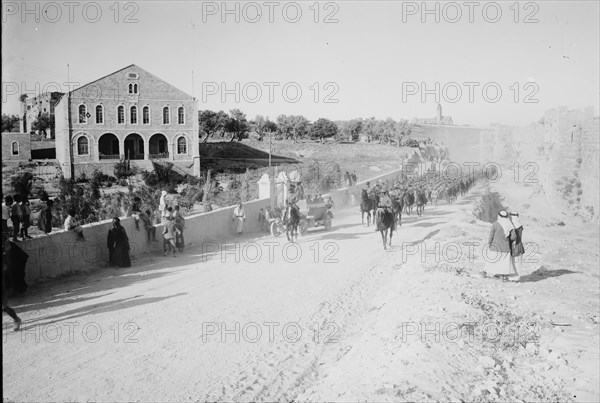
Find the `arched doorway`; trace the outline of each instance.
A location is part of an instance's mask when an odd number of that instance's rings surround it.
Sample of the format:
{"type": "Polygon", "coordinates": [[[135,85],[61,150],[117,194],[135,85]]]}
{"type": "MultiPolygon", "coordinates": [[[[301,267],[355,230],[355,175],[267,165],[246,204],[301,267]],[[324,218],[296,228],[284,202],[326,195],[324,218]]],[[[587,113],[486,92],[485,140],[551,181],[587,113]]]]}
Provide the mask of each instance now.
{"type": "Polygon", "coordinates": [[[167,139],[164,135],[160,133],[156,133],[150,137],[149,142],[149,150],[150,158],[155,159],[164,158],[168,158],[169,156],[168,143],[167,139]]]}
{"type": "Polygon", "coordinates": [[[143,139],[140,135],[136,133],[132,133],[127,136],[124,141],[124,150],[126,159],[135,160],[144,160],[144,143],[143,139]]]}
{"type": "Polygon", "coordinates": [[[119,141],[115,134],[109,133],[105,133],[100,137],[98,141],[98,145],[99,159],[120,159],[119,146],[119,141]]]}

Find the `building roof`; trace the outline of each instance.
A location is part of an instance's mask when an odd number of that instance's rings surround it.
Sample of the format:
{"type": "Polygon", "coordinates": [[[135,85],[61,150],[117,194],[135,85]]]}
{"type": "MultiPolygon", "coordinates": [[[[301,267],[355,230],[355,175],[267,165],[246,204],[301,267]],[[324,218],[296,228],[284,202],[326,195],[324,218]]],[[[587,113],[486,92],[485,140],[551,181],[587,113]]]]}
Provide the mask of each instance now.
{"type": "Polygon", "coordinates": [[[134,67],[141,70],[150,75],[170,85],[174,88],[183,93],[191,98],[194,98],[186,92],[181,90],[157,76],[138,66],[134,64],[129,65],[104,76],[81,86],[67,93],[68,94],[72,93],[76,91],[79,91],[86,87],[98,82],[108,77],[125,70],[134,67]]]}

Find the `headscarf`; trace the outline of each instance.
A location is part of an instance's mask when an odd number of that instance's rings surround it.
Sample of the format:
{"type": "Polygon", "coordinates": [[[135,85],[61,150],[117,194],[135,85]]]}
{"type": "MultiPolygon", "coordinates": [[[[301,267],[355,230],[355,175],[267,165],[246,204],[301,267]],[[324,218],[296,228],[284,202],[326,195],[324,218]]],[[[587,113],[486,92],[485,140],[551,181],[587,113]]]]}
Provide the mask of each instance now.
{"type": "Polygon", "coordinates": [[[521,222],[520,224],[519,213],[515,212],[511,212],[510,215],[510,219],[515,229],[522,227],[522,226],[521,222]]]}
{"type": "Polygon", "coordinates": [[[113,220],[113,226],[116,228],[120,228],[121,226],[120,222],[120,218],[118,217],[114,217],[113,220]]]}
{"type": "Polygon", "coordinates": [[[508,219],[508,214],[505,210],[501,210],[498,214],[498,217],[497,222],[499,223],[503,230],[505,237],[509,237],[510,231],[514,229],[513,225],[509,218],[508,219]]]}

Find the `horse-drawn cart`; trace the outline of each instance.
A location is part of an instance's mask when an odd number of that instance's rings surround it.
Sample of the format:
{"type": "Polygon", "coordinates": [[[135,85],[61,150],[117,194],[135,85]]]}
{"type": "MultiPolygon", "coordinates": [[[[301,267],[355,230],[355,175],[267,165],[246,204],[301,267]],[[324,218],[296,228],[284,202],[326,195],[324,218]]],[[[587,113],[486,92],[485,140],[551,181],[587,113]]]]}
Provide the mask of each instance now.
{"type": "Polygon", "coordinates": [[[332,204],[322,202],[317,203],[305,203],[306,205],[305,209],[301,208],[301,212],[307,212],[302,214],[299,226],[300,235],[304,235],[308,229],[320,226],[324,226],[325,230],[330,230],[332,226],[333,213],[331,211],[332,204]]]}

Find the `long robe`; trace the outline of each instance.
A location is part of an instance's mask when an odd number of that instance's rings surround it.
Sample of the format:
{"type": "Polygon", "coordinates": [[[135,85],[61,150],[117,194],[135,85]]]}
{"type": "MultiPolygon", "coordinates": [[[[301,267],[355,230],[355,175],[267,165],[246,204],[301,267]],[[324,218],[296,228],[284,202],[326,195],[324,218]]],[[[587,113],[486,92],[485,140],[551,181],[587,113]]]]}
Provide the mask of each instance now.
{"type": "Polygon", "coordinates": [[[113,227],[109,229],[107,240],[107,245],[109,252],[109,259],[110,263],[119,267],[130,267],[131,265],[129,254],[130,247],[127,235],[123,227],[113,227]]]}
{"type": "Polygon", "coordinates": [[[3,255],[3,261],[6,260],[7,266],[6,272],[3,269],[3,281],[6,289],[12,289],[18,293],[24,293],[28,286],[25,280],[25,268],[29,255],[24,251],[15,243],[10,241],[10,250],[3,255]]]}
{"type": "Polygon", "coordinates": [[[245,215],[244,209],[238,206],[234,209],[233,213],[233,217],[234,221],[235,229],[237,233],[242,233],[244,225],[245,215]]]}
{"type": "Polygon", "coordinates": [[[518,275],[513,256],[511,256],[510,242],[515,240],[516,236],[514,230],[509,230],[507,226],[504,230],[499,220],[492,224],[489,237],[488,243],[490,246],[489,251],[484,252],[484,258],[486,261],[486,272],[491,275],[499,275],[514,276],[518,275]]]}
{"type": "Polygon", "coordinates": [[[46,207],[40,211],[40,214],[38,220],[38,228],[44,232],[46,234],[51,232],[52,230],[52,209],[48,207],[46,207]]]}

